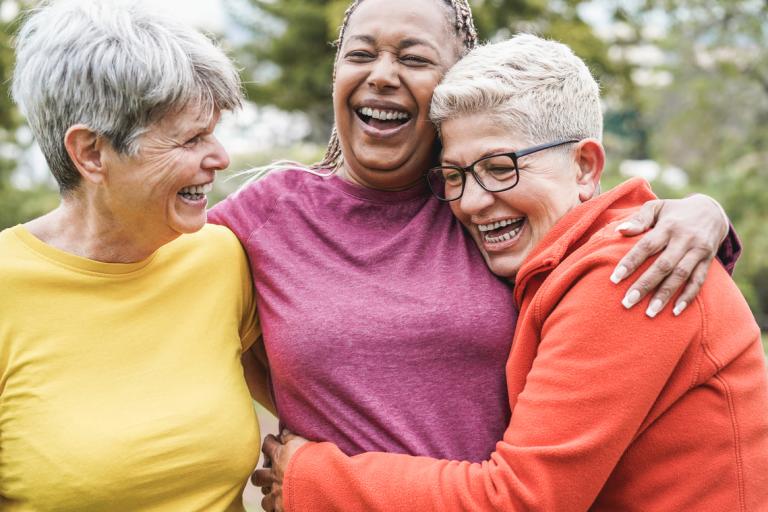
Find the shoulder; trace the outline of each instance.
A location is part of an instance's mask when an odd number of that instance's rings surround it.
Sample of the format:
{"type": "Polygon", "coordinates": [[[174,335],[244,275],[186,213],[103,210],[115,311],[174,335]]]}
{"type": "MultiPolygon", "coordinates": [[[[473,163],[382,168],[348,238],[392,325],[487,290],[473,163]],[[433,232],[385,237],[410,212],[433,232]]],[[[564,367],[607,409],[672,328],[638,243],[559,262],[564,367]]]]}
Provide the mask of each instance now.
{"type": "Polygon", "coordinates": [[[278,209],[279,205],[290,197],[303,195],[306,187],[314,183],[321,183],[322,179],[306,170],[298,169],[283,169],[270,172],[266,175],[245,185],[212,208],[208,214],[209,222],[228,226],[243,242],[256,230],[263,226],[278,209]]]}
{"type": "Polygon", "coordinates": [[[203,228],[196,232],[182,235],[174,241],[170,242],[166,248],[166,252],[202,255],[212,256],[235,255],[242,252],[242,248],[238,239],[230,229],[223,225],[205,224],[203,228]]]}
{"type": "Polygon", "coordinates": [[[15,233],[16,228],[8,228],[0,231],[0,279],[8,278],[15,274],[17,265],[22,262],[24,256],[23,246],[15,233]]]}
{"type": "MultiPolygon", "coordinates": [[[[246,203],[250,205],[253,200],[268,200],[295,193],[304,188],[308,182],[319,180],[317,176],[306,170],[297,168],[293,169],[281,169],[270,172],[263,176],[249,182],[225,199],[224,204],[234,205],[246,203]]],[[[218,204],[213,210],[219,208],[218,204]]]]}
{"type": "Polygon", "coordinates": [[[25,241],[25,237],[31,237],[31,235],[25,235],[26,232],[22,225],[17,225],[0,231],[0,275],[11,273],[15,273],[18,265],[27,266],[33,261],[29,257],[33,252],[25,241]]]}

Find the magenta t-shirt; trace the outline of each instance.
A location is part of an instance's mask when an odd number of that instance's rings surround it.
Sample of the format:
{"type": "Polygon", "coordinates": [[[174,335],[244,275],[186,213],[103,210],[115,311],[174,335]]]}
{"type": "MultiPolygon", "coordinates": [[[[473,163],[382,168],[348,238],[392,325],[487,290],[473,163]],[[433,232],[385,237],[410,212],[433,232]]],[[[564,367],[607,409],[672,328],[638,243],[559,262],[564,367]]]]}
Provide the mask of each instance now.
{"type": "Polygon", "coordinates": [[[272,173],[225,200],[210,212],[209,221],[229,226],[240,239],[249,256],[257,294],[257,304],[271,371],[272,390],[281,423],[308,439],[333,441],[348,455],[372,450],[472,461],[486,460],[506,428],[510,414],[504,373],[517,317],[510,287],[490,273],[477,249],[444,203],[437,202],[422,185],[403,192],[385,192],[363,188],[334,176],[322,178],[298,169],[272,173]]]}

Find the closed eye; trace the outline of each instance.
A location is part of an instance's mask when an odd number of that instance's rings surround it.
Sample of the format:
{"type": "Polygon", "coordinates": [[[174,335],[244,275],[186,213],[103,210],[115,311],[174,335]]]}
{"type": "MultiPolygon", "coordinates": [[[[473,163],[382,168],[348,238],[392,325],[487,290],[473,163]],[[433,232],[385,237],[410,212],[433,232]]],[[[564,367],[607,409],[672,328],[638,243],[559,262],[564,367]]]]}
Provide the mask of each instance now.
{"type": "Polygon", "coordinates": [[[402,56],[398,59],[406,65],[418,67],[433,64],[430,60],[424,57],[416,55],[409,54],[409,55],[402,56]]]}
{"type": "Polygon", "coordinates": [[[186,147],[192,147],[196,145],[201,142],[203,138],[203,134],[198,134],[185,141],[183,145],[186,147]]]}
{"type": "Polygon", "coordinates": [[[359,50],[349,51],[345,56],[345,58],[353,62],[367,62],[371,60],[375,59],[375,55],[369,51],[359,50]]]}

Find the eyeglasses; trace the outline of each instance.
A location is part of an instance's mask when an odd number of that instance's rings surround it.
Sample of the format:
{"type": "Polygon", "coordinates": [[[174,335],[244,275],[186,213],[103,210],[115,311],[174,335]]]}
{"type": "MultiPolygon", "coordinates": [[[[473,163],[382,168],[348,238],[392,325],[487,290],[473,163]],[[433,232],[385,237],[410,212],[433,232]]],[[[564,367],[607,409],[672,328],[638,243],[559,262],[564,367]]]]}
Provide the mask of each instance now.
{"type": "Polygon", "coordinates": [[[438,166],[427,171],[426,178],[431,191],[440,201],[454,201],[461,197],[465,188],[467,173],[471,174],[479,185],[488,192],[499,192],[511,189],[518,184],[519,179],[518,158],[548,149],[580,141],[577,139],[573,139],[534,146],[523,150],[486,156],[465,167],[455,166],[438,166]]]}

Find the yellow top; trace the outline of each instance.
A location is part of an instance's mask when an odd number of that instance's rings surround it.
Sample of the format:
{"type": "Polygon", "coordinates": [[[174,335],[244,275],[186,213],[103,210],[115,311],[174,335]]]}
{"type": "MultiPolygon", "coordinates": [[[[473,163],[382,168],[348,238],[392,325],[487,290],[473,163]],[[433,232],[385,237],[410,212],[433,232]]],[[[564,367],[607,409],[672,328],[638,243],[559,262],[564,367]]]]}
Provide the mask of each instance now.
{"type": "Polygon", "coordinates": [[[57,250],[34,237],[22,225],[0,232],[0,511],[207,511],[242,511],[241,491],[258,457],[260,436],[256,417],[244,378],[239,354],[259,336],[247,260],[235,236],[225,228],[212,225],[163,246],[145,261],[131,264],[108,264],[85,259],[57,250]]]}

